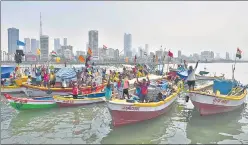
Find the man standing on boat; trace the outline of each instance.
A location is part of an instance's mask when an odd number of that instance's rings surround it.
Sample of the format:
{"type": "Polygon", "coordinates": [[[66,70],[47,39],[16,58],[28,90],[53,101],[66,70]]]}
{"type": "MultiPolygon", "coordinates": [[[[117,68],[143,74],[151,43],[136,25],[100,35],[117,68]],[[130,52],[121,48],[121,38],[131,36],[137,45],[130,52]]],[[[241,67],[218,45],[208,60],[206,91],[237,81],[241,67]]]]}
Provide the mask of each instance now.
{"type": "MultiPolygon", "coordinates": [[[[192,66],[189,66],[188,72],[187,85],[188,83],[189,90],[194,90],[196,78],[195,76],[195,72],[198,66],[199,60],[198,60],[194,69],[193,68],[192,66]]],[[[185,63],[185,68],[187,68],[187,66],[185,63]]]]}

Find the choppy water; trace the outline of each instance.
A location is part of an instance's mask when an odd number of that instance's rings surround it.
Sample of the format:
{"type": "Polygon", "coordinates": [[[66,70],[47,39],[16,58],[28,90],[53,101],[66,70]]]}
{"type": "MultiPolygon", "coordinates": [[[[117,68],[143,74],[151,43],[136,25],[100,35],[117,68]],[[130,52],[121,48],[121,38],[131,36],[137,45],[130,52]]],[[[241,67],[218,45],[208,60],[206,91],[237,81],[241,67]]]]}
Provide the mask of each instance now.
{"type": "MultiPolygon", "coordinates": [[[[87,144],[100,143],[107,144],[114,143],[135,143],[139,144],[144,143],[154,143],[158,144],[173,143],[179,144],[188,143],[200,143],[204,144],[211,143],[248,144],[248,106],[235,111],[223,114],[210,116],[200,116],[191,103],[186,104],[182,98],[180,98],[171,110],[167,113],[155,119],[131,125],[129,125],[117,128],[113,128],[111,124],[111,117],[105,104],[101,104],[72,108],[59,108],[47,110],[26,111],[18,112],[13,109],[5,103],[1,101],[1,143],[29,143],[44,144],[49,143],[53,144],[57,143],[64,144],[76,143],[80,144],[89,143],[87,144]]],[[[209,71],[217,73],[215,74],[225,73],[227,77],[231,78],[231,64],[199,64],[198,71],[203,69],[206,66],[209,71]]],[[[235,73],[236,79],[244,83],[248,83],[248,64],[237,64],[235,73]]]]}

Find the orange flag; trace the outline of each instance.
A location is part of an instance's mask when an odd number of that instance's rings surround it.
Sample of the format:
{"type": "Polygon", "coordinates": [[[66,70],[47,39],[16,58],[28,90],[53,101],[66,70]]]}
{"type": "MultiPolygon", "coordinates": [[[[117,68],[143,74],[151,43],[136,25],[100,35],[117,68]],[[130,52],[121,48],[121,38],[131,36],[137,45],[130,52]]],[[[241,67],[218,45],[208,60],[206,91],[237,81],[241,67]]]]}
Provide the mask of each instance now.
{"type": "Polygon", "coordinates": [[[84,57],[81,55],[78,57],[78,60],[82,63],[86,62],[85,61],[84,57]]]}
{"type": "Polygon", "coordinates": [[[91,48],[88,48],[88,49],[87,53],[91,56],[92,56],[92,52],[91,48]]]}

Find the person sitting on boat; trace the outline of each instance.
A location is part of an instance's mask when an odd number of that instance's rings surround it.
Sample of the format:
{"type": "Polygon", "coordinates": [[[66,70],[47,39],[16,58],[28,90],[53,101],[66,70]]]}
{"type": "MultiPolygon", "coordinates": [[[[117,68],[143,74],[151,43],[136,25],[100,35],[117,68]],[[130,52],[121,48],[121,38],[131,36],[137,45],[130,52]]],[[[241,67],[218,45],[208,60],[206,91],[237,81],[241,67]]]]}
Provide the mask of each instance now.
{"type": "Polygon", "coordinates": [[[105,96],[106,100],[111,100],[112,92],[112,90],[110,82],[110,78],[109,76],[108,82],[105,88],[105,96]]]}
{"type": "Polygon", "coordinates": [[[163,94],[160,92],[159,92],[155,100],[155,102],[159,102],[164,100],[163,94]]]}
{"type": "Polygon", "coordinates": [[[125,77],[125,79],[123,83],[124,83],[123,86],[123,92],[122,96],[123,98],[121,99],[125,99],[125,96],[124,95],[126,94],[129,100],[129,97],[130,99],[128,88],[129,90],[129,82],[127,77],[125,77]]]}
{"type": "Polygon", "coordinates": [[[53,86],[54,88],[56,81],[56,77],[54,73],[55,72],[51,72],[50,77],[50,86],[53,86]]]}
{"type": "Polygon", "coordinates": [[[6,81],[7,80],[2,78],[1,81],[1,86],[5,86],[6,81]]]}
{"type": "Polygon", "coordinates": [[[147,79],[143,79],[143,80],[141,83],[138,79],[138,78],[137,76],[137,81],[140,86],[141,90],[140,100],[142,104],[145,100],[147,103],[148,99],[147,97],[148,91],[148,86],[150,85],[150,81],[148,75],[147,78],[148,81],[145,80],[147,79]]]}
{"type": "Polygon", "coordinates": [[[72,90],[73,98],[73,99],[77,99],[79,91],[78,87],[79,87],[77,83],[74,83],[72,90]]]}
{"type": "Polygon", "coordinates": [[[199,61],[197,61],[197,62],[194,69],[193,68],[192,66],[189,66],[188,73],[187,82],[189,89],[190,90],[194,90],[196,77],[195,76],[195,72],[198,66],[199,61]]]}

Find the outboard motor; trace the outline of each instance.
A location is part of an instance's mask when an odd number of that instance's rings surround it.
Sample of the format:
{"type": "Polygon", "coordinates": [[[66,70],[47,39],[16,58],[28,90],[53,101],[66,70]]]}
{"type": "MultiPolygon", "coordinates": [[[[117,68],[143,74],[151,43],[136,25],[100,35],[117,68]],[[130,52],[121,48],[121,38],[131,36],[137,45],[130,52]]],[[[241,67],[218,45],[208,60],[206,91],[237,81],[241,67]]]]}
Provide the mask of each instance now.
{"type": "Polygon", "coordinates": [[[189,96],[185,96],[185,100],[187,104],[189,100],[189,96]]]}

